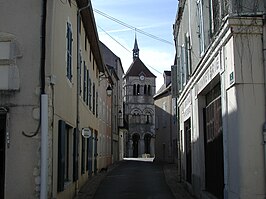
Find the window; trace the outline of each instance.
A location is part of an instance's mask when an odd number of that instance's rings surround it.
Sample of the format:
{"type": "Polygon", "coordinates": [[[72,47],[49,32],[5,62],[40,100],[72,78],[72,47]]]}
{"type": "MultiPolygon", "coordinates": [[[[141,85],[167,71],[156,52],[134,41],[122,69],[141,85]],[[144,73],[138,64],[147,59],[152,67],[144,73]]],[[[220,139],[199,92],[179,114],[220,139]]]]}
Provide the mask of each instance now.
{"type": "Polygon", "coordinates": [[[184,82],[183,77],[184,77],[183,72],[183,67],[181,63],[181,59],[180,55],[181,57],[180,53],[178,57],[177,55],[177,82],[178,92],[181,93],[183,89],[183,80],[184,82]]]}
{"type": "Polygon", "coordinates": [[[151,87],[152,86],[148,85],[148,95],[151,96],[152,94],[151,87]]]}
{"type": "Polygon", "coordinates": [[[140,85],[138,83],[137,88],[137,95],[140,95],[140,85]]]}
{"type": "Polygon", "coordinates": [[[87,86],[86,85],[87,90],[86,93],[87,91],[86,104],[87,106],[89,104],[90,92],[90,85],[89,80],[90,82],[89,75],[89,70],[86,70],[87,76],[86,74],[87,78],[87,82],[86,80],[87,86]]]}
{"type": "Polygon", "coordinates": [[[98,92],[96,92],[96,117],[98,117],[98,92]]]}
{"type": "Polygon", "coordinates": [[[57,189],[59,192],[64,190],[65,183],[71,181],[71,174],[70,167],[72,162],[73,164],[73,180],[75,180],[76,174],[75,176],[76,170],[75,164],[77,159],[76,155],[76,151],[77,152],[76,148],[77,140],[75,136],[78,134],[73,134],[73,128],[65,123],[63,120],[59,120],[58,129],[58,184],[57,189]],[[71,147],[72,145],[73,143],[73,148],[71,147]],[[70,135],[74,135],[73,137],[70,135]],[[74,137],[74,142],[73,140],[74,137]]]}
{"type": "Polygon", "coordinates": [[[133,87],[133,95],[136,95],[137,91],[136,90],[136,84],[134,84],[133,87]]]}
{"type": "Polygon", "coordinates": [[[88,87],[89,91],[88,90],[89,104],[89,108],[91,111],[92,107],[92,99],[91,101],[92,97],[92,91],[91,87],[92,87],[91,79],[89,77],[88,85],[89,83],[88,87]]]}
{"type": "Polygon", "coordinates": [[[81,151],[82,149],[81,154],[81,174],[84,174],[85,172],[85,138],[82,136],[81,140],[82,144],[82,148],[81,151]]]}
{"type": "Polygon", "coordinates": [[[197,3],[197,7],[198,23],[198,28],[199,44],[199,55],[202,55],[203,54],[205,49],[204,44],[204,28],[203,17],[202,0],[198,0],[197,3]]]}
{"type": "Polygon", "coordinates": [[[65,140],[64,141],[65,152],[64,156],[65,160],[64,171],[65,171],[64,174],[64,181],[66,182],[70,180],[69,177],[70,177],[69,174],[69,168],[70,156],[69,158],[70,152],[69,150],[70,146],[70,142],[69,144],[70,140],[69,141],[70,137],[70,129],[67,125],[65,128],[66,128],[65,140]]]}
{"type": "Polygon", "coordinates": [[[93,96],[93,103],[92,101],[93,105],[92,103],[93,109],[93,114],[95,114],[95,110],[96,106],[95,108],[96,103],[95,100],[96,96],[95,83],[93,83],[93,94],[92,92],[93,96]]]}
{"type": "Polygon", "coordinates": [[[72,30],[71,25],[68,21],[67,23],[67,77],[71,82],[72,80],[72,44],[73,40],[72,35],[72,30]]]}
{"type": "Polygon", "coordinates": [[[85,35],[84,40],[85,38],[84,44],[85,42],[85,51],[87,51],[87,36],[85,35]]]}
{"type": "Polygon", "coordinates": [[[144,95],[147,95],[147,85],[144,85],[144,95]]]}
{"type": "Polygon", "coordinates": [[[87,68],[84,60],[83,75],[83,98],[84,102],[87,102],[88,95],[87,90],[88,92],[87,85],[88,87],[87,81],[88,79],[87,74],[88,76],[87,72],[87,68]]]}
{"type": "Polygon", "coordinates": [[[215,35],[215,33],[219,30],[222,18],[221,13],[221,1],[217,0],[210,0],[210,5],[209,9],[210,15],[210,23],[211,37],[215,35]]]}
{"type": "Polygon", "coordinates": [[[186,54],[186,50],[184,45],[182,45],[181,50],[181,63],[182,77],[181,77],[183,81],[182,82],[184,87],[186,85],[187,79],[187,65],[186,54]]]}
{"type": "Polygon", "coordinates": [[[81,84],[82,80],[82,60],[81,49],[79,52],[79,83],[80,81],[79,86],[79,90],[78,88],[79,92],[79,95],[82,96],[82,88],[81,84]]]}
{"type": "Polygon", "coordinates": [[[191,48],[190,35],[187,33],[186,32],[185,39],[185,49],[186,47],[185,56],[186,61],[187,65],[186,63],[187,70],[186,68],[187,74],[186,80],[187,78],[187,81],[192,73],[191,62],[191,48]]]}
{"type": "Polygon", "coordinates": [[[150,114],[147,114],[146,117],[146,124],[150,124],[151,122],[151,118],[150,114]]]}

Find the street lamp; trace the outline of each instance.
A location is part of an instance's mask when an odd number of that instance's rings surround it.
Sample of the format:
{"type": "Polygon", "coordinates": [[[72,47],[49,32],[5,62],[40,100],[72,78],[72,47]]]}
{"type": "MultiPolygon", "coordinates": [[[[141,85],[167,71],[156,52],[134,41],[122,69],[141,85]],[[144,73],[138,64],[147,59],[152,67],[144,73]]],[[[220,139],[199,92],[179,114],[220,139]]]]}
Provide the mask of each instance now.
{"type": "Polygon", "coordinates": [[[107,96],[111,96],[112,94],[112,89],[110,85],[109,84],[106,90],[107,94],[107,96]]]}

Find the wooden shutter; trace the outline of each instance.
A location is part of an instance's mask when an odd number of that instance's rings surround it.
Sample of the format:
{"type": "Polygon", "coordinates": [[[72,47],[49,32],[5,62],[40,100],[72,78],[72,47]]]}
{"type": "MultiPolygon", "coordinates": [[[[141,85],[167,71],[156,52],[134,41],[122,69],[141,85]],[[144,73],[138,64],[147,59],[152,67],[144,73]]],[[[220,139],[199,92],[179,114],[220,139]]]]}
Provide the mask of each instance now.
{"type": "Polygon", "coordinates": [[[58,132],[58,181],[57,179],[58,184],[57,188],[58,192],[60,192],[64,190],[64,182],[65,164],[65,138],[66,130],[65,125],[66,125],[64,121],[60,120],[59,119],[58,132]]]}
{"type": "Polygon", "coordinates": [[[78,131],[75,127],[73,135],[73,181],[79,180],[78,179],[78,139],[79,133],[78,135],[78,131]]]}

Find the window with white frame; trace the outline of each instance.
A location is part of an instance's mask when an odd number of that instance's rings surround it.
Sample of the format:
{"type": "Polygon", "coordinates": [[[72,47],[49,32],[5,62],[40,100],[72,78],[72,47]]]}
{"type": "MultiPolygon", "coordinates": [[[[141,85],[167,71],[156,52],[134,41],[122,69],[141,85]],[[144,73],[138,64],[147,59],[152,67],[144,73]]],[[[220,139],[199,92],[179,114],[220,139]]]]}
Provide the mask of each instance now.
{"type": "Polygon", "coordinates": [[[66,37],[67,41],[67,74],[66,74],[68,79],[71,81],[72,81],[72,53],[73,49],[72,42],[73,42],[72,29],[71,25],[68,21],[67,23],[67,33],[66,37]]]}
{"type": "Polygon", "coordinates": [[[202,0],[197,0],[197,8],[198,24],[198,28],[199,44],[199,55],[202,56],[202,53],[203,55],[205,49],[204,40],[204,28],[203,15],[202,0]]]}
{"type": "Polygon", "coordinates": [[[189,78],[192,73],[191,57],[191,44],[190,37],[189,33],[186,33],[185,38],[185,50],[186,48],[185,54],[186,64],[187,62],[186,67],[187,67],[186,69],[187,73],[186,80],[188,81],[189,78]]]}
{"type": "Polygon", "coordinates": [[[186,52],[185,45],[182,45],[181,48],[181,68],[182,82],[183,86],[185,86],[187,81],[187,65],[186,52]]]}

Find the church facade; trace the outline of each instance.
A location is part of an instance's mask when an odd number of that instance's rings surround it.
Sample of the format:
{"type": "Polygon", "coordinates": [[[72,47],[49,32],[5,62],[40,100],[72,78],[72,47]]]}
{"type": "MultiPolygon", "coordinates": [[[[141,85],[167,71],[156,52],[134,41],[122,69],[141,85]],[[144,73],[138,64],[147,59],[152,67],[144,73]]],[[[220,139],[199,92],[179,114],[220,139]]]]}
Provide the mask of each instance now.
{"type": "Polygon", "coordinates": [[[156,77],[144,64],[139,57],[139,51],[138,46],[136,38],[133,51],[133,61],[131,65],[126,73],[124,77],[124,86],[123,84],[124,91],[125,119],[127,123],[128,128],[128,132],[126,136],[126,157],[154,157],[155,151],[155,107],[153,97],[156,91],[156,87],[155,82],[156,77]]]}

